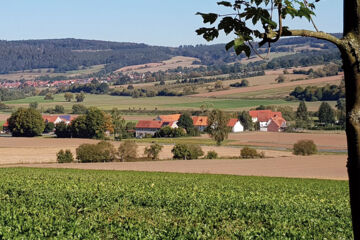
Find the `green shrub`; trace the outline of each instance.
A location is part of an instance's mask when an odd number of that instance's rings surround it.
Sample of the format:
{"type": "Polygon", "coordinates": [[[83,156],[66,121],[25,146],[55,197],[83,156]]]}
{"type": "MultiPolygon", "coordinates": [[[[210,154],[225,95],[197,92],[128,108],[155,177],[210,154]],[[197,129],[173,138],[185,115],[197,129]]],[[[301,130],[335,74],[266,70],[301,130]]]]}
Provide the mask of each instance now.
{"type": "Polygon", "coordinates": [[[241,151],[240,154],[242,159],[243,158],[264,158],[265,156],[264,152],[258,153],[256,149],[248,147],[244,147],[241,151]]]}
{"type": "Polygon", "coordinates": [[[60,150],[57,154],[57,162],[60,163],[69,163],[74,161],[74,159],[73,155],[70,150],[60,150]]]}
{"type": "Polygon", "coordinates": [[[217,159],[218,157],[218,156],[217,152],[213,151],[209,151],[205,157],[207,159],[217,159]]]}
{"type": "Polygon", "coordinates": [[[51,122],[47,122],[45,125],[44,133],[48,133],[53,132],[55,127],[54,123],[51,122]]]}
{"type": "Polygon", "coordinates": [[[155,143],[150,146],[145,148],[144,153],[147,157],[152,159],[153,160],[157,160],[160,153],[163,147],[163,146],[160,145],[155,143]]]}
{"type": "Polygon", "coordinates": [[[196,145],[180,144],[176,144],[172,150],[174,160],[175,159],[181,159],[186,160],[197,159],[204,154],[200,146],[196,145]]]}
{"type": "Polygon", "coordinates": [[[317,148],[315,144],[312,140],[299,140],[298,142],[294,144],[293,149],[293,153],[296,155],[309,155],[316,154],[317,152],[317,148]]]}
{"type": "Polygon", "coordinates": [[[118,154],[121,161],[124,162],[134,160],[137,158],[137,144],[133,141],[129,140],[125,140],[122,144],[121,143],[118,149],[118,154]]]}
{"type": "Polygon", "coordinates": [[[110,162],[115,160],[116,149],[114,147],[110,142],[104,141],[102,141],[96,144],[83,144],[79,146],[76,150],[76,153],[78,161],[83,163],[90,162],[110,162]]]}

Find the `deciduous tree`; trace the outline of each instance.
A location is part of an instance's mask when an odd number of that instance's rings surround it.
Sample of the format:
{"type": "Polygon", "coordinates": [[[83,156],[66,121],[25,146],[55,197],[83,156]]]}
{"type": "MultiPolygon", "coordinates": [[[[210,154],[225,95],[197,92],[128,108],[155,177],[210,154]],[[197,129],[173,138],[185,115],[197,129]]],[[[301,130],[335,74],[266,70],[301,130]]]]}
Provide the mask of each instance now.
{"type": "Polygon", "coordinates": [[[249,57],[252,52],[257,52],[252,41],[256,39],[260,39],[259,46],[270,46],[282,37],[293,36],[311,37],[327,41],[334,44],[340,50],[342,59],[345,79],[346,97],[346,130],[348,145],[348,161],[347,165],[349,178],[350,197],[354,234],[354,239],[360,239],[360,123],[360,0],[343,0],[344,13],[343,32],[343,38],[338,38],[331,34],[320,31],[317,27],[313,20],[315,5],[319,0],[312,2],[305,1],[272,0],[252,0],[248,1],[236,0],[232,2],[226,1],[217,2],[218,4],[228,8],[230,12],[228,14],[220,15],[216,13],[197,13],[203,17],[204,23],[214,24],[219,19],[219,24],[214,27],[203,27],[197,30],[198,34],[203,36],[206,40],[211,41],[218,37],[221,30],[227,34],[234,33],[235,39],[226,45],[226,49],[234,48],[237,55],[244,53],[249,57]],[[303,18],[304,16],[313,26],[315,30],[297,29],[291,29],[284,24],[286,19],[293,18],[303,18]]]}
{"type": "Polygon", "coordinates": [[[227,139],[230,129],[227,125],[229,120],[229,116],[224,112],[218,109],[215,109],[210,112],[208,119],[208,131],[210,136],[216,141],[217,145],[221,145],[222,142],[226,139],[227,139]]]}

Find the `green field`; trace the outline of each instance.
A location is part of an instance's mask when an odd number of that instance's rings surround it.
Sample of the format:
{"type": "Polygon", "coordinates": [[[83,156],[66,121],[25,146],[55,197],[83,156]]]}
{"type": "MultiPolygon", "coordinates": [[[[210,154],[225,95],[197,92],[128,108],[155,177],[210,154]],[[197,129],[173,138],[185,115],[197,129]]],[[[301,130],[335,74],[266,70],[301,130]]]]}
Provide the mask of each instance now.
{"type": "Polygon", "coordinates": [[[175,107],[194,108],[199,109],[201,105],[206,105],[206,104],[214,108],[225,109],[238,109],[256,107],[260,105],[282,105],[288,103],[284,100],[278,99],[279,100],[267,99],[230,99],[224,100],[218,99],[220,100],[214,100],[197,102],[187,103],[172,104],[168,104],[165,106],[171,107],[175,107]]]}
{"type": "Polygon", "coordinates": [[[46,238],[69,239],[352,239],[352,233],[348,197],[347,181],[333,181],[212,175],[101,171],[63,170],[10,168],[0,170],[0,239],[42,239],[46,238]]]}

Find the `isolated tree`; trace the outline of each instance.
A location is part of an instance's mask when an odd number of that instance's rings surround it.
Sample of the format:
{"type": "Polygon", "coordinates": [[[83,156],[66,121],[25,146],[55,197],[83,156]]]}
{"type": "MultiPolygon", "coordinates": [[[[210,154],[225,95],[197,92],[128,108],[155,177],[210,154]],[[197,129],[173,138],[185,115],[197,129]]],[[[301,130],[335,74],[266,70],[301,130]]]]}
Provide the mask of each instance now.
{"type": "Polygon", "coordinates": [[[223,87],[223,82],[219,80],[217,81],[216,82],[214,87],[216,88],[214,89],[222,89],[223,87]]]}
{"type": "Polygon", "coordinates": [[[278,83],[284,83],[286,79],[285,75],[283,74],[281,75],[280,75],[274,80],[278,83]]]}
{"type": "Polygon", "coordinates": [[[104,112],[95,107],[90,107],[87,112],[85,116],[85,122],[88,136],[91,138],[103,139],[105,137],[105,133],[107,129],[107,125],[106,116],[104,112]]]}
{"type": "Polygon", "coordinates": [[[74,104],[72,107],[72,113],[75,114],[85,114],[87,112],[87,108],[84,105],[80,104],[74,104]]]}
{"type": "Polygon", "coordinates": [[[163,146],[160,145],[155,143],[156,144],[153,144],[145,148],[144,153],[147,157],[152,159],[153,160],[157,160],[161,151],[163,147],[163,146]]]}
{"type": "Polygon", "coordinates": [[[335,115],[334,111],[331,107],[327,102],[322,102],[322,103],[319,108],[318,113],[319,121],[322,123],[327,124],[331,124],[335,122],[335,115]]]}
{"type": "Polygon", "coordinates": [[[74,98],[74,95],[72,93],[68,92],[67,91],[64,95],[64,97],[67,102],[71,102],[74,98]]]}
{"type": "Polygon", "coordinates": [[[297,120],[304,121],[308,121],[309,119],[309,113],[308,113],[306,105],[304,101],[301,101],[299,104],[299,105],[296,112],[296,116],[297,120]]]}
{"type": "Polygon", "coordinates": [[[54,100],[54,97],[52,93],[47,93],[44,98],[44,100],[54,100]]]}
{"type": "Polygon", "coordinates": [[[76,95],[75,97],[77,102],[83,102],[85,98],[85,93],[83,92],[81,92],[77,94],[76,95]]]}
{"type": "Polygon", "coordinates": [[[113,126],[113,132],[115,139],[121,140],[123,134],[125,130],[126,122],[124,118],[122,116],[120,110],[116,109],[118,108],[113,108],[111,111],[112,122],[113,126]]]}
{"type": "Polygon", "coordinates": [[[210,136],[216,141],[217,145],[221,145],[222,142],[227,138],[230,131],[230,129],[227,125],[229,120],[229,115],[224,112],[218,109],[216,109],[211,111],[208,117],[208,131],[210,136]]]}
{"type": "Polygon", "coordinates": [[[338,38],[328,33],[320,31],[316,26],[313,20],[315,5],[319,0],[310,3],[306,0],[302,1],[274,0],[252,0],[248,1],[236,0],[234,2],[222,1],[217,4],[228,8],[230,12],[229,14],[220,15],[215,13],[204,14],[199,12],[205,23],[214,24],[219,18],[221,22],[215,27],[204,27],[197,30],[198,34],[203,36],[206,40],[211,41],[218,37],[220,31],[224,31],[226,34],[235,33],[235,39],[226,45],[226,49],[234,48],[236,54],[245,53],[248,58],[255,49],[252,41],[255,39],[260,39],[259,45],[263,46],[267,44],[270,47],[272,43],[277,42],[281,37],[294,36],[311,37],[327,41],[336,45],[340,51],[344,70],[346,94],[346,130],[348,145],[348,161],[347,165],[349,178],[350,199],[352,215],[354,235],[354,239],[360,239],[360,19],[360,0],[343,0],[344,16],[343,38],[338,38]],[[305,18],[311,22],[315,30],[291,29],[284,25],[284,20],[290,18],[305,18]]]}
{"type": "Polygon", "coordinates": [[[118,153],[117,153],[121,162],[125,162],[131,160],[133,160],[137,158],[137,145],[135,141],[127,140],[120,144],[120,145],[118,149],[118,153]]]}
{"type": "Polygon", "coordinates": [[[45,128],[45,123],[42,117],[40,112],[35,109],[31,108],[28,109],[24,108],[19,108],[18,110],[13,113],[12,114],[8,120],[9,125],[9,129],[12,134],[12,136],[17,137],[31,137],[38,136],[42,134],[45,128]]]}

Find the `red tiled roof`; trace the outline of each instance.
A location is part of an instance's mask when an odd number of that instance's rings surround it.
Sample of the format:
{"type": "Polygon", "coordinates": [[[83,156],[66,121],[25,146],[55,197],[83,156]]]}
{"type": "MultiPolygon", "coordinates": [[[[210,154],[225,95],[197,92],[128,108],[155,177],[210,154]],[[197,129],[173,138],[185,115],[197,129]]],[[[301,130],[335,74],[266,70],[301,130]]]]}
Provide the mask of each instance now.
{"type": "Polygon", "coordinates": [[[239,120],[235,118],[231,118],[228,123],[227,126],[230,127],[234,127],[235,125],[238,121],[239,120]]]}
{"type": "Polygon", "coordinates": [[[137,124],[135,128],[145,128],[156,129],[160,129],[162,127],[164,122],[162,121],[143,120],[140,120],[137,124]]]}
{"type": "Polygon", "coordinates": [[[171,115],[160,115],[159,118],[163,121],[167,122],[171,122],[178,121],[181,115],[182,114],[173,114],[171,115]]]}
{"type": "Polygon", "coordinates": [[[282,113],[280,112],[273,112],[270,110],[253,110],[248,112],[252,118],[257,118],[259,122],[265,122],[269,121],[272,117],[276,117],[277,116],[282,117],[282,113]]]}
{"type": "Polygon", "coordinates": [[[6,121],[3,125],[3,127],[8,127],[9,125],[8,121],[6,121]]]}
{"type": "Polygon", "coordinates": [[[208,117],[206,116],[194,116],[192,117],[193,123],[193,125],[196,126],[207,126],[208,124],[208,117]]]}
{"type": "Polygon", "coordinates": [[[57,120],[58,116],[44,115],[42,117],[44,121],[53,123],[57,120]]]}
{"type": "Polygon", "coordinates": [[[272,122],[273,122],[279,127],[281,127],[283,123],[286,123],[286,120],[283,118],[279,116],[276,116],[271,118],[272,122]]]}

